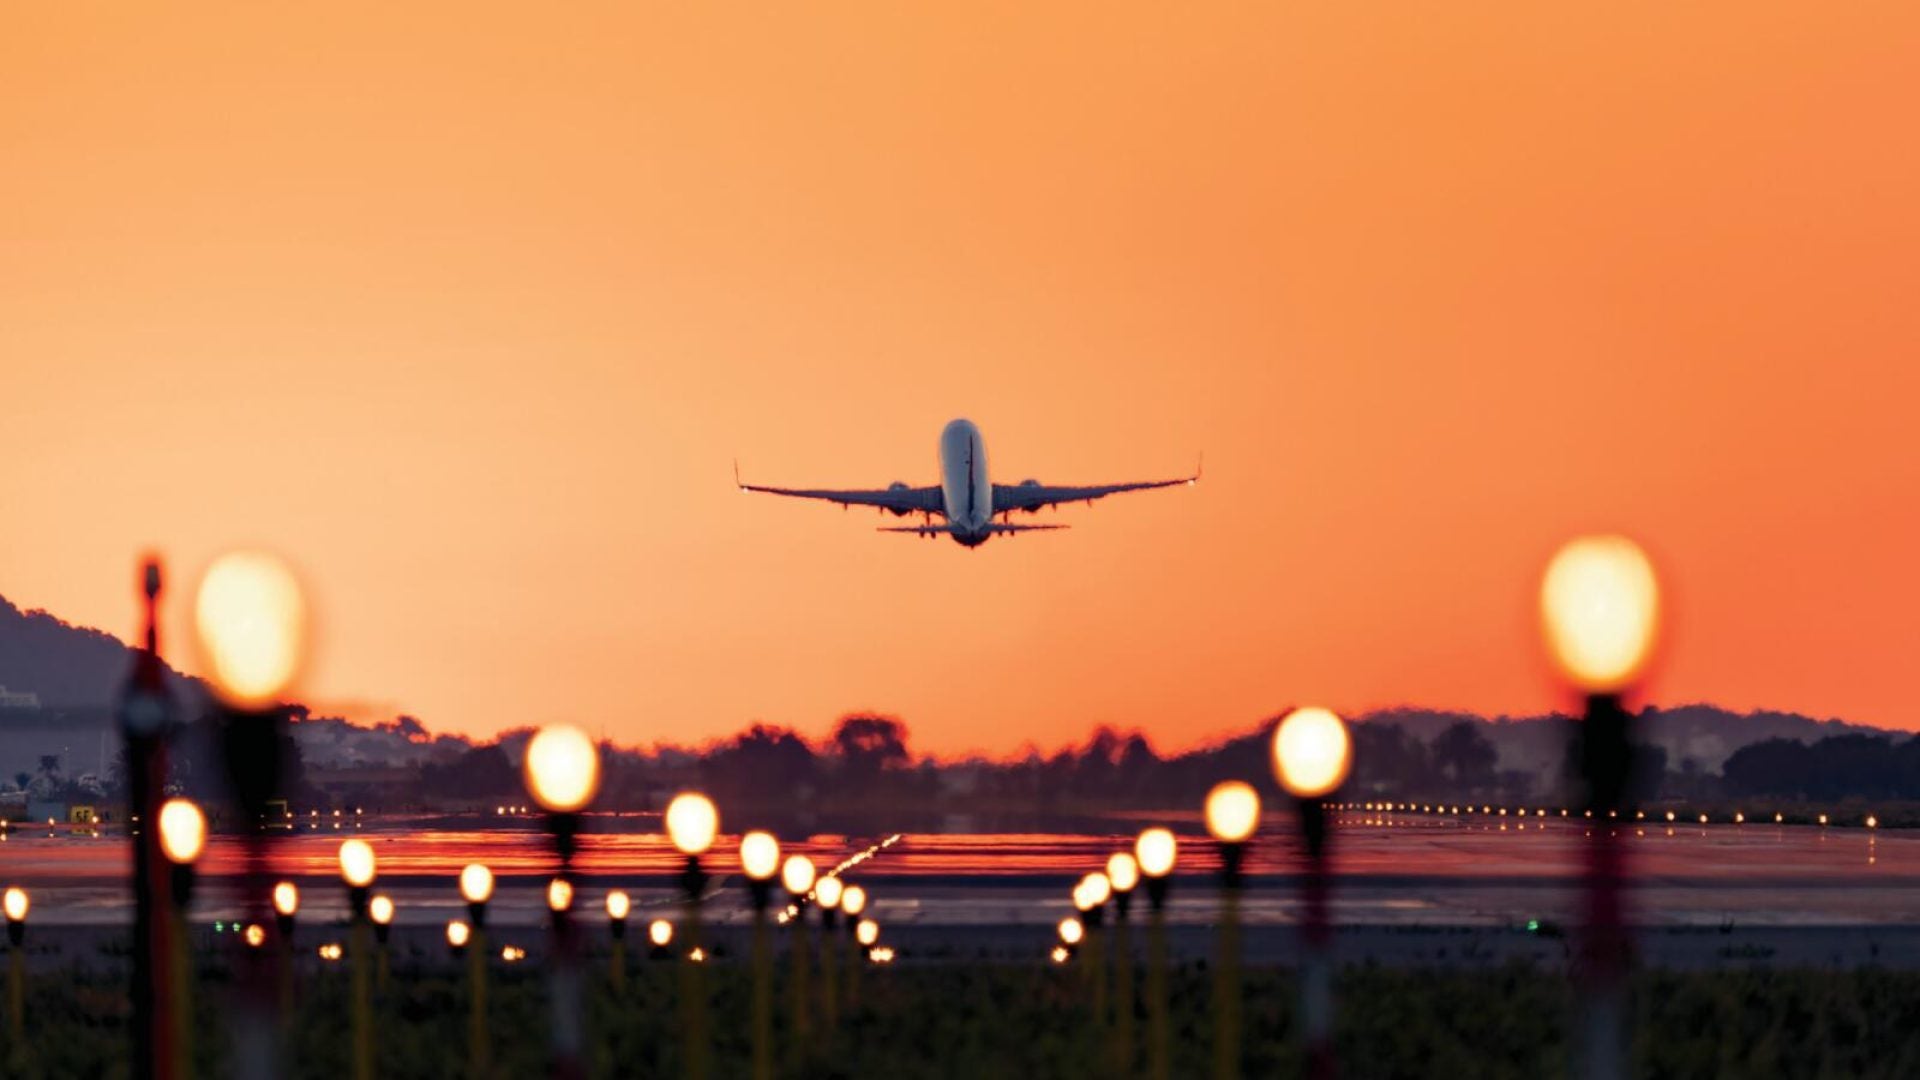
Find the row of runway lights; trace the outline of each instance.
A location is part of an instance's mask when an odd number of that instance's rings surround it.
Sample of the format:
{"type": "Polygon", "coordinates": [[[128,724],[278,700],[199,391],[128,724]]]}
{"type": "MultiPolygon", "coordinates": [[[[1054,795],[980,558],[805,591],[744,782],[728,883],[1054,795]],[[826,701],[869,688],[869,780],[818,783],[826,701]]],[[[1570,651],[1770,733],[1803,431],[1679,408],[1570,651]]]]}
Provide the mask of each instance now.
{"type": "MultiPolygon", "coordinates": [[[[1329,804],[1328,809],[1350,813],[1361,812],[1381,814],[1404,813],[1458,817],[1484,816],[1507,817],[1510,808],[1488,805],[1474,806],[1376,802],[1329,804]]],[[[1518,818],[1549,818],[1549,810],[1542,808],[1513,807],[1512,814],[1518,818]]],[[[1861,828],[1878,829],[1879,820],[1876,814],[1868,813],[1858,819],[1861,828]]],[[[1736,811],[1725,820],[1733,824],[1747,824],[1751,821],[1743,811],[1736,811]]],[[[1664,822],[1671,824],[1688,819],[1672,810],[1664,811],[1664,822]]],[[[1819,813],[1815,819],[1818,825],[1828,827],[1834,824],[1830,813],[1819,813]]],[[[1632,821],[1649,821],[1647,812],[1639,809],[1630,816],[1632,821]]],[[[1786,820],[1784,813],[1776,811],[1772,817],[1772,824],[1785,824],[1786,820]]],[[[1701,812],[1697,814],[1697,824],[1709,824],[1711,820],[1709,813],[1701,812]]],[[[1620,820],[1620,812],[1610,810],[1604,816],[1609,819],[1620,820]]],[[[1558,811],[1559,818],[1571,818],[1570,809],[1562,808],[1558,811]]],[[[1593,810],[1584,810],[1581,815],[1587,819],[1594,818],[1593,810]]],[[[1763,818],[1755,817],[1750,823],[1763,823],[1763,818]]],[[[1661,820],[1657,812],[1654,821],[1661,820]]]]}

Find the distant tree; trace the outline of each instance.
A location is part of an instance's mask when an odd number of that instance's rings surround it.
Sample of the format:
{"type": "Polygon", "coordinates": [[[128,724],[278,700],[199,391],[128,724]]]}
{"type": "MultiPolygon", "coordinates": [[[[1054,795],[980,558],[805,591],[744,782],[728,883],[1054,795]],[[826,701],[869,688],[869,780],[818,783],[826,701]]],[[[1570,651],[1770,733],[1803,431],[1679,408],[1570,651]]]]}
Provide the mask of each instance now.
{"type": "Polygon", "coordinates": [[[421,785],[431,793],[445,797],[482,799],[511,793],[517,789],[519,777],[505,751],[497,742],[472,748],[446,764],[430,763],[422,768],[421,785]]]}
{"type": "Polygon", "coordinates": [[[855,772],[876,773],[884,769],[902,766],[909,762],[910,756],[907,746],[908,731],[897,718],[857,714],[841,718],[831,737],[831,742],[838,756],[855,772]]]}
{"type": "Polygon", "coordinates": [[[1462,720],[1448,727],[1435,737],[1430,749],[1433,764],[1445,781],[1472,789],[1488,787],[1494,781],[1498,753],[1492,742],[1483,732],[1478,722],[1462,720]]]}

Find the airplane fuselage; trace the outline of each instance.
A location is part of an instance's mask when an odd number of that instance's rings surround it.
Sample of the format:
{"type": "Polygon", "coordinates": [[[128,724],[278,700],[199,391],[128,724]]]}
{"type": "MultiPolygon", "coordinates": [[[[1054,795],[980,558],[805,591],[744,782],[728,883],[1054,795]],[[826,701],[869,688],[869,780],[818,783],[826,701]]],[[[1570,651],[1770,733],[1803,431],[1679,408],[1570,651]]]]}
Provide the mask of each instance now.
{"type": "Polygon", "coordinates": [[[989,477],[983,440],[977,425],[963,418],[949,422],[941,434],[939,449],[942,497],[952,537],[963,546],[974,547],[984,543],[991,535],[993,487],[989,477]]]}

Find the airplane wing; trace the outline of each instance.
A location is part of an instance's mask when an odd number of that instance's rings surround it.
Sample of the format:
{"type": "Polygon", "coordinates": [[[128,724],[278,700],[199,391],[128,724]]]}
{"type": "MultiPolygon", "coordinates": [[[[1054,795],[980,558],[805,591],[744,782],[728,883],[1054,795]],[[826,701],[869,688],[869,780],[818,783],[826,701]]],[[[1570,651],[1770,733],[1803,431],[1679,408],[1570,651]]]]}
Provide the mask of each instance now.
{"type": "Polygon", "coordinates": [[[1191,476],[1173,479],[1103,485],[1075,486],[1044,485],[1034,481],[1011,485],[994,484],[991,504],[995,514],[1013,511],[1035,512],[1043,507],[1065,503],[1086,502],[1119,493],[1195,484],[1200,477],[1200,470],[1191,476]]]}
{"type": "Polygon", "coordinates": [[[737,464],[734,475],[741,492],[755,492],[835,502],[847,506],[871,506],[903,515],[910,513],[932,513],[944,515],[944,503],[939,486],[913,487],[898,483],[883,489],[798,489],[748,484],[740,481],[737,464]]]}

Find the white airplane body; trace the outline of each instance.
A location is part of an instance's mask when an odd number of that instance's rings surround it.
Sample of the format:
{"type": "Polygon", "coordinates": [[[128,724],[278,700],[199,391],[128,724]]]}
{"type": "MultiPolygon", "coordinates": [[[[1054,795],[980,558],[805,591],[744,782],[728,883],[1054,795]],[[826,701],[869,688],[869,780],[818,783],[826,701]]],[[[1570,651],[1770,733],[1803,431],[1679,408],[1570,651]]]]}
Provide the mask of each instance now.
{"type": "Polygon", "coordinates": [[[901,516],[918,513],[926,519],[920,526],[884,527],[879,531],[916,534],[925,537],[947,535],[965,547],[976,547],[997,534],[1067,528],[1063,525],[1014,524],[1008,519],[1015,510],[1036,513],[1045,506],[1092,500],[1120,492],[1195,484],[1200,474],[1177,479],[1090,486],[1050,486],[1031,479],[1016,485],[997,485],[990,481],[983,439],[977,426],[967,419],[956,419],[946,424],[939,441],[940,484],[916,488],[899,481],[883,489],[796,489],[751,485],[737,481],[741,490],[836,502],[846,506],[869,506],[901,516]],[[933,524],[935,515],[944,519],[944,524],[933,524]]]}

